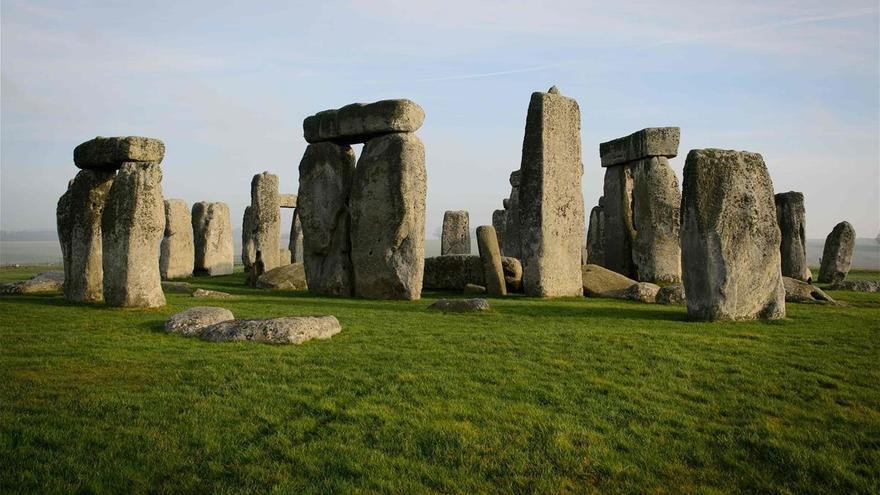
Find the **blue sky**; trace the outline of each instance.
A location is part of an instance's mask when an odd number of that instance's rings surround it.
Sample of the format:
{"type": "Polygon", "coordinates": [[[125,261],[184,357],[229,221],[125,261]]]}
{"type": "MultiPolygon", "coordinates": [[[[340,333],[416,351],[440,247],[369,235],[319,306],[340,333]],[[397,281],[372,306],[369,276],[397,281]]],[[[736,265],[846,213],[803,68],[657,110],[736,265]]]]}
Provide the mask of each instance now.
{"type": "Polygon", "coordinates": [[[679,176],[688,149],[714,147],[762,152],[778,191],[798,190],[806,195],[808,237],[823,238],[839,220],[850,220],[861,237],[874,237],[880,229],[880,20],[876,1],[730,2],[455,2],[378,1],[374,2],[43,2],[6,0],[2,2],[0,173],[0,227],[6,230],[54,228],[55,203],[76,171],[71,159],[74,146],[97,135],[147,135],[166,142],[163,188],[167,198],[229,202],[236,227],[248,201],[250,177],[266,169],[279,175],[283,192],[297,192],[297,166],[305,146],[300,123],[308,114],[353,102],[405,97],[422,104],[428,117],[419,133],[426,146],[428,177],[428,237],[436,236],[445,209],[469,209],[472,226],[491,223],[491,213],[509,193],[508,173],[519,167],[525,115],[531,92],[558,85],[563,93],[577,99],[581,107],[585,203],[591,208],[601,193],[603,170],[599,167],[598,144],[648,126],[681,126],[681,154],[672,162],[679,176]]]}

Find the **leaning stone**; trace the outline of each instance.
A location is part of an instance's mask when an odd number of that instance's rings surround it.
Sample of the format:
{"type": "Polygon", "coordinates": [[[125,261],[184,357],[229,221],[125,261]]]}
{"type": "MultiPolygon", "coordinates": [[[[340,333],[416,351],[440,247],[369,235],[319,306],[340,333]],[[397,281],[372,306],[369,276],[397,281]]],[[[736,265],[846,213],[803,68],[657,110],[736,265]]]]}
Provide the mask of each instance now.
{"type": "Polygon", "coordinates": [[[466,284],[463,289],[463,294],[486,294],[487,290],[485,286],[474,284],[466,284]]]}
{"type": "Polygon", "coordinates": [[[504,256],[502,256],[501,261],[504,275],[504,279],[508,292],[519,292],[522,288],[522,267],[520,261],[515,258],[504,256]]]}
{"type": "Polygon", "coordinates": [[[96,169],[108,171],[114,171],[120,168],[125,162],[154,163],[159,164],[163,161],[165,150],[164,143],[158,139],[135,136],[127,136],[123,137],[96,137],[77,146],[73,152],[75,165],[82,169],[96,169]]]}
{"type": "Polygon", "coordinates": [[[469,226],[469,213],[465,210],[457,211],[446,211],[444,215],[441,234],[441,255],[454,254],[471,254],[471,244],[469,226]]]}
{"type": "Polygon", "coordinates": [[[604,245],[604,206],[601,205],[602,201],[600,197],[600,205],[593,207],[590,213],[589,222],[587,232],[586,248],[587,254],[585,264],[594,264],[603,266],[605,262],[604,245]]]}
{"type": "Polygon", "coordinates": [[[112,306],[151,308],[165,306],[165,298],[162,292],[158,253],[164,230],[165,215],[161,184],[162,173],[158,163],[132,163],[123,163],[109,191],[102,219],[103,269],[104,273],[103,288],[105,301],[112,306]]]}
{"type": "Polygon", "coordinates": [[[486,299],[478,298],[470,299],[439,299],[429,306],[428,309],[438,310],[445,313],[450,312],[460,313],[463,312],[482,312],[490,310],[490,305],[486,299]]]}
{"type": "Polygon", "coordinates": [[[294,209],[289,241],[288,248],[291,253],[291,262],[296,263],[303,263],[303,238],[302,227],[298,209],[294,209]]]}
{"type": "Polygon", "coordinates": [[[626,291],[625,297],[630,300],[646,303],[655,303],[657,295],[660,289],[660,287],[654,284],[646,282],[638,282],[629,287],[626,291]]]}
{"type": "Polygon", "coordinates": [[[179,293],[192,294],[195,289],[196,288],[187,282],[183,282],[161,281],[161,287],[164,293],[179,293]]]}
{"type": "Polygon", "coordinates": [[[192,225],[195,253],[194,260],[194,273],[212,276],[226,275],[233,273],[234,251],[229,207],[224,202],[198,202],[192,206],[192,225]]]}
{"type": "Polygon", "coordinates": [[[680,129],[676,127],[663,127],[659,128],[646,128],[630,135],[600,144],[601,167],[609,167],[647,158],[654,157],[662,157],[671,158],[676,157],[680,139],[680,129]]]}
{"type": "Polygon", "coordinates": [[[196,298],[219,299],[227,299],[234,297],[230,294],[225,292],[209,290],[201,289],[197,289],[192,293],[192,297],[196,298]]]}
{"type": "Polygon", "coordinates": [[[683,279],[687,300],[688,314],[694,318],[706,320],[723,320],[776,319],[785,317],[785,296],[780,267],[780,233],[776,218],[772,182],[761,154],[714,149],[690,150],[684,168],[684,188],[681,211],[682,219],[681,242],[683,266],[683,279]]]}
{"type": "Polygon", "coordinates": [[[844,281],[851,267],[853,253],[856,234],[852,225],[845,221],[837,224],[826,239],[822,257],[820,261],[820,269],[818,281],[822,283],[838,283],[844,281]]]}
{"type": "Polygon", "coordinates": [[[820,289],[808,283],[790,277],[782,276],[785,293],[785,298],[786,302],[804,303],[827,303],[836,304],[834,300],[820,289]]]}
{"type": "Polygon", "coordinates": [[[341,327],[337,319],[332,316],[321,316],[317,317],[285,317],[261,320],[238,320],[226,321],[202,328],[197,332],[200,338],[213,342],[251,341],[278,344],[299,344],[312,339],[327,339],[341,331],[341,327]]]}
{"type": "Polygon", "coordinates": [[[263,289],[288,290],[308,290],[308,286],[303,263],[293,263],[273,269],[261,275],[257,280],[256,287],[263,289]]]}
{"type": "Polygon", "coordinates": [[[503,250],[505,230],[506,228],[506,210],[494,210],[492,217],[492,224],[495,229],[498,243],[502,248],[502,254],[505,254],[503,250]]]}
{"type": "Polygon", "coordinates": [[[506,295],[506,286],[500,251],[497,241],[497,237],[494,230],[491,226],[479,226],[476,231],[479,252],[483,267],[484,278],[488,295],[498,296],[502,296],[506,295]]]}
{"type": "Polygon", "coordinates": [[[583,294],[592,297],[618,297],[638,282],[613,271],[597,265],[588,264],[582,267],[582,280],[583,294]]]}
{"type": "Polygon", "coordinates": [[[880,292],[880,281],[872,281],[863,280],[859,281],[841,281],[831,286],[831,289],[836,290],[844,290],[860,292],[866,292],[873,293],[880,292]]]}
{"type": "Polygon", "coordinates": [[[171,199],[164,202],[165,216],[165,224],[164,235],[160,247],[160,274],[163,280],[189,277],[193,274],[194,262],[194,247],[192,221],[190,211],[185,201],[177,199],[171,199]]]}
{"type": "Polygon", "coordinates": [[[660,304],[675,305],[682,305],[686,303],[686,299],[683,285],[678,284],[676,285],[669,285],[660,288],[656,295],[656,302],[660,304]]]}
{"type": "Polygon", "coordinates": [[[635,233],[632,243],[632,260],[635,267],[638,280],[659,283],[678,283],[681,279],[680,226],[680,214],[681,196],[676,176],[666,157],[652,157],[631,164],[633,177],[632,204],[632,227],[635,233]]]}
{"type": "Polygon", "coordinates": [[[339,109],[326,110],[306,118],[303,123],[305,141],[309,143],[332,141],[342,144],[364,143],[373,138],[384,134],[404,132],[414,132],[420,128],[425,118],[424,110],[415,103],[405,98],[395,100],[384,100],[368,104],[357,103],[345,106],[339,109]]]}
{"type": "Polygon", "coordinates": [[[427,190],[424,147],[417,135],[409,133],[397,133],[371,139],[364,147],[356,168],[351,197],[351,242],[356,296],[371,299],[419,299],[422,288],[424,261],[425,201],[427,190]]]}
{"type": "Polygon", "coordinates": [[[193,307],[173,315],[166,320],[165,325],[165,331],[169,333],[177,333],[188,336],[195,335],[202,329],[221,322],[234,320],[232,312],[227,309],[218,307],[193,307]]]}
{"type": "Polygon", "coordinates": [[[424,269],[423,288],[433,290],[460,290],[469,283],[481,285],[485,284],[482,262],[478,255],[445,255],[434,257],[424,258],[424,269]]]}
{"type": "Polygon", "coordinates": [[[15,294],[28,294],[61,291],[64,281],[64,271],[50,271],[41,273],[29,279],[21,281],[5,284],[0,287],[0,294],[6,295],[15,294]]]}
{"type": "Polygon", "coordinates": [[[279,194],[279,208],[295,208],[297,204],[297,199],[298,199],[296,194],[279,194]]]}
{"type": "Polygon", "coordinates": [[[348,207],[352,182],[355,171],[355,157],[352,148],[331,143],[318,143],[307,146],[299,167],[299,187],[298,204],[294,216],[299,218],[302,231],[302,258],[310,292],[320,294],[351,297],[354,287],[351,254],[350,223],[348,207]]]}
{"type": "Polygon", "coordinates": [[[775,195],[775,204],[778,224],[781,232],[781,270],[783,276],[805,281],[810,279],[810,271],[807,263],[805,241],[805,218],[804,197],[802,193],[792,191],[775,195]]]}
{"type": "Polygon", "coordinates": [[[263,172],[254,176],[251,183],[251,216],[252,236],[255,261],[252,268],[248,273],[248,280],[250,285],[254,285],[258,277],[263,273],[280,266],[279,253],[280,233],[279,185],[277,176],[268,172],[263,172]]]}
{"type": "Polygon", "coordinates": [[[581,181],[583,170],[581,159],[580,113],[576,100],[558,94],[537,92],[532,94],[528,112],[523,147],[519,194],[519,221],[521,254],[519,258],[523,266],[523,285],[527,295],[545,297],[576,296],[582,293],[580,270],[584,237],[584,208],[581,181]]]}

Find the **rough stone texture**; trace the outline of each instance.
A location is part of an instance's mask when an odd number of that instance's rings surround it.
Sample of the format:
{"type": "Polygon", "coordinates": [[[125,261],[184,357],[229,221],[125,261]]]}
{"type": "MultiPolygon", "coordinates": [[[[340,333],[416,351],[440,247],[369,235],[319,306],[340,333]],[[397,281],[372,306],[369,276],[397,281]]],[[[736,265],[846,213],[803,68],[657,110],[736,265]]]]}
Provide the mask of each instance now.
{"type": "Polygon", "coordinates": [[[807,263],[805,241],[805,218],[804,197],[802,193],[791,191],[790,192],[775,194],[775,203],[777,220],[781,233],[781,267],[782,275],[803,281],[810,280],[810,271],[807,263]]]}
{"type": "Polygon", "coordinates": [[[177,333],[188,336],[197,335],[202,329],[221,322],[234,320],[234,316],[232,312],[227,309],[218,307],[193,307],[173,315],[166,320],[165,325],[165,331],[169,333],[177,333]]]}
{"type": "Polygon", "coordinates": [[[443,256],[425,258],[423,284],[424,289],[435,290],[460,290],[469,283],[481,285],[485,284],[482,262],[478,255],[445,255],[443,256]]]}
{"type": "Polygon", "coordinates": [[[606,167],[604,179],[603,197],[605,201],[602,232],[604,237],[604,250],[605,256],[604,267],[631,278],[638,277],[632,257],[632,252],[635,235],[635,231],[632,220],[633,216],[632,205],[633,201],[632,194],[634,188],[632,168],[628,166],[606,167]]]}
{"type": "Polygon", "coordinates": [[[584,209],[581,180],[583,174],[580,140],[580,112],[576,101],[556,93],[536,93],[532,94],[529,107],[523,144],[519,192],[519,221],[524,290],[527,295],[544,297],[576,296],[582,293],[580,270],[584,237],[584,209]]]}
{"type": "Polygon", "coordinates": [[[678,283],[681,279],[680,228],[680,215],[681,195],[675,173],[665,157],[652,157],[631,164],[633,177],[632,202],[632,227],[635,233],[632,245],[632,258],[638,280],[661,283],[678,283]]]}
{"type": "Polygon", "coordinates": [[[193,205],[191,218],[194,243],[194,273],[199,274],[206,274],[210,276],[224,275],[233,273],[234,257],[234,247],[232,239],[232,229],[229,208],[224,202],[198,202],[193,205]]]}
{"type": "Polygon", "coordinates": [[[263,172],[254,176],[251,185],[251,200],[250,219],[251,235],[250,239],[253,243],[254,262],[248,274],[248,283],[253,286],[260,275],[279,266],[280,226],[279,189],[277,176],[268,172],[263,172]]]}
{"type": "Polygon", "coordinates": [[[463,292],[465,294],[486,294],[487,290],[485,286],[480,285],[476,284],[469,284],[464,285],[463,292]]]}
{"type": "Polygon", "coordinates": [[[164,231],[165,211],[161,185],[162,173],[158,163],[132,163],[123,163],[108,193],[102,219],[103,277],[103,289],[105,302],[110,305],[128,307],[159,307],[165,305],[165,298],[162,292],[158,253],[164,231]]]}
{"type": "Polygon", "coordinates": [[[115,171],[82,170],[70,181],[68,189],[58,202],[57,211],[57,222],[58,234],[62,249],[65,278],[64,283],[64,296],[66,300],[77,302],[97,302],[103,300],[103,280],[104,276],[102,236],[102,218],[108,195],[114,180],[115,171]]]}
{"type": "Polygon", "coordinates": [[[518,259],[510,257],[502,256],[501,261],[504,275],[504,279],[508,292],[519,292],[522,288],[522,265],[518,259]]]}
{"type": "Polygon", "coordinates": [[[416,134],[391,134],[372,139],[365,145],[355,171],[351,197],[351,242],[356,296],[371,299],[419,299],[423,280],[424,258],[425,203],[427,183],[424,146],[416,134]]]}
{"type": "Polygon", "coordinates": [[[64,282],[64,271],[50,271],[41,273],[29,279],[6,284],[0,286],[0,294],[6,295],[15,294],[28,294],[59,291],[61,290],[64,282]]]}
{"type": "Polygon", "coordinates": [[[278,344],[293,344],[297,345],[312,339],[327,339],[341,331],[341,327],[337,319],[332,316],[318,316],[316,317],[285,317],[261,320],[238,320],[226,321],[202,328],[197,332],[200,338],[213,342],[251,341],[278,344]]]}
{"type": "Polygon", "coordinates": [[[503,296],[507,294],[505,280],[500,251],[497,241],[497,237],[493,227],[489,226],[479,226],[476,231],[479,252],[482,263],[486,289],[489,295],[498,296],[503,296]]]}
{"type": "Polygon", "coordinates": [[[471,254],[471,243],[469,227],[469,215],[467,211],[463,210],[456,211],[446,211],[444,214],[441,236],[441,255],[454,254],[471,254]]]}
{"type": "Polygon", "coordinates": [[[164,143],[158,139],[135,136],[125,136],[123,137],[98,137],[80,144],[74,150],[73,155],[76,166],[82,169],[98,169],[108,171],[114,171],[120,168],[125,162],[154,163],[158,164],[162,162],[165,152],[164,143]]]}
{"type": "Polygon", "coordinates": [[[181,293],[192,294],[195,289],[196,288],[187,282],[183,282],[161,281],[161,287],[164,293],[181,293]]]}
{"type": "Polygon", "coordinates": [[[497,238],[497,242],[502,249],[502,255],[506,254],[503,250],[504,241],[506,225],[506,211],[502,209],[503,210],[494,210],[492,217],[492,225],[495,229],[497,238]]]}
{"type": "Polygon", "coordinates": [[[853,226],[845,221],[837,224],[826,239],[822,257],[820,261],[820,269],[818,281],[822,283],[838,283],[844,281],[850,269],[856,235],[853,226]]]}
{"type": "Polygon", "coordinates": [[[603,232],[604,228],[604,206],[601,204],[602,200],[600,197],[600,205],[593,207],[590,213],[587,233],[586,248],[587,254],[585,264],[594,264],[604,266],[605,262],[605,257],[604,236],[603,232]]]}
{"type": "Polygon", "coordinates": [[[230,294],[225,292],[209,290],[201,289],[197,289],[192,292],[192,297],[196,298],[219,299],[228,299],[234,297],[230,294]]]}
{"type": "Polygon", "coordinates": [[[660,289],[660,287],[654,284],[646,282],[639,282],[630,286],[626,291],[626,298],[634,301],[648,303],[655,303],[657,295],[660,289]]]}
{"type": "Polygon", "coordinates": [[[165,280],[188,277],[192,275],[194,267],[194,246],[192,222],[190,211],[185,201],[178,199],[171,199],[164,202],[165,214],[165,224],[164,235],[160,247],[160,276],[165,280]]]}
{"type": "Polygon", "coordinates": [[[637,282],[611,270],[605,268],[598,265],[587,264],[582,266],[582,287],[584,295],[592,297],[622,297],[630,287],[638,283],[637,282]]]}
{"type": "Polygon", "coordinates": [[[354,153],[350,146],[342,146],[331,143],[317,143],[307,147],[299,166],[299,188],[298,205],[294,216],[299,219],[302,232],[302,257],[310,291],[321,294],[349,297],[353,295],[354,283],[351,256],[350,223],[348,204],[355,171],[355,160],[354,153]]]}
{"type": "Polygon", "coordinates": [[[686,299],[683,285],[678,284],[676,285],[669,285],[660,288],[656,295],[656,303],[663,304],[683,305],[686,303],[686,299]]]}
{"type": "Polygon", "coordinates": [[[338,109],[326,110],[306,118],[303,123],[304,137],[309,144],[324,141],[332,141],[342,144],[364,143],[374,137],[390,133],[413,132],[419,129],[424,121],[425,115],[423,109],[416,103],[406,99],[376,101],[369,104],[357,103],[348,105],[338,109]]]}
{"type": "Polygon", "coordinates": [[[249,276],[254,264],[256,260],[253,236],[254,234],[254,220],[251,206],[246,206],[243,214],[241,235],[242,247],[241,258],[245,273],[249,276]]]}
{"type": "Polygon", "coordinates": [[[662,157],[671,158],[676,156],[680,139],[680,129],[676,127],[663,127],[659,128],[647,128],[636,132],[630,135],[600,144],[601,167],[609,167],[652,157],[662,157]]]}
{"type": "Polygon", "coordinates": [[[837,302],[820,289],[810,284],[787,276],[782,276],[785,293],[785,301],[799,303],[829,303],[834,304],[837,302]]]}
{"type": "Polygon", "coordinates": [[[279,208],[295,208],[297,204],[297,200],[298,198],[296,194],[279,194],[279,208]]]}
{"type": "Polygon", "coordinates": [[[288,265],[292,263],[292,258],[291,251],[286,248],[280,248],[279,251],[279,266],[284,266],[288,265]]]}
{"type": "Polygon", "coordinates": [[[506,256],[510,256],[519,259],[521,254],[521,240],[520,229],[519,206],[519,187],[517,186],[511,189],[510,197],[504,200],[504,207],[506,213],[502,251],[506,256]]]}
{"type": "Polygon", "coordinates": [[[291,263],[303,263],[303,240],[302,227],[298,208],[293,210],[294,211],[290,233],[288,248],[291,253],[291,263]]]}
{"type": "Polygon", "coordinates": [[[695,319],[716,320],[780,319],[785,317],[785,296],[780,267],[780,233],[776,218],[772,182],[761,154],[714,149],[689,151],[684,168],[684,187],[681,211],[682,219],[681,240],[683,267],[683,279],[687,300],[688,315],[695,319]]]}
{"type": "Polygon", "coordinates": [[[256,288],[283,290],[308,290],[306,275],[303,263],[294,263],[278,267],[263,274],[259,277],[256,283],[256,288]]]}
{"type": "Polygon", "coordinates": [[[490,305],[486,299],[478,298],[473,298],[469,299],[439,299],[429,306],[428,309],[438,310],[445,313],[450,312],[458,313],[465,312],[482,312],[490,310],[490,305]]]}
{"type": "Polygon", "coordinates": [[[864,280],[860,281],[842,281],[834,284],[830,289],[837,290],[844,290],[862,292],[880,292],[880,281],[871,281],[864,280]]]}

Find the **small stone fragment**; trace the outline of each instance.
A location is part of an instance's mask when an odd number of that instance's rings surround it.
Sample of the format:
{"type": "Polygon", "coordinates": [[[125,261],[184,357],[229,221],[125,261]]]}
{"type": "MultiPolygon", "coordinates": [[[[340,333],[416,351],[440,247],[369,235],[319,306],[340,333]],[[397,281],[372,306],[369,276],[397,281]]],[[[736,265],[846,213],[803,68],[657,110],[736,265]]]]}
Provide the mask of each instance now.
{"type": "Polygon", "coordinates": [[[469,299],[439,299],[429,306],[428,309],[438,310],[445,313],[450,312],[458,313],[467,312],[482,312],[490,310],[490,305],[486,299],[478,298],[473,298],[469,299]]]}
{"type": "Polygon", "coordinates": [[[465,284],[463,291],[464,294],[486,294],[487,290],[486,287],[480,285],[474,284],[465,284]]]}
{"type": "Polygon", "coordinates": [[[200,330],[220,322],[226,321],[230,321],[234,319],[232,312],[227,309],[218,307],[193,307],[178,313],[165,320],[165,331],[169,333],[177,333],[188,336],[197,335],[200,330]]]}
{"type": "Polygon", "coordinates": [[[196,298],[219,299],[227,299],[234,297],[230,294],[225,292],[202,289],[197,289],[192,293],[192,297],[196,298]]]}
{"type": "Polygon", "coordinates": [[[836,302],[819,288],[805,282],[790,277],[782,276],[785,292],[785,298],[786,302],[804,303],[826,303],[835,304],[836,302]]]}
{"type": "Polygon", "coordinates": [[[646,282],[638,282],[629,287],[626,291],[626,298],[634,301],[646,303],[655,303],[657,295],[660,289],[660,287],[654,284],[646,282]]]}

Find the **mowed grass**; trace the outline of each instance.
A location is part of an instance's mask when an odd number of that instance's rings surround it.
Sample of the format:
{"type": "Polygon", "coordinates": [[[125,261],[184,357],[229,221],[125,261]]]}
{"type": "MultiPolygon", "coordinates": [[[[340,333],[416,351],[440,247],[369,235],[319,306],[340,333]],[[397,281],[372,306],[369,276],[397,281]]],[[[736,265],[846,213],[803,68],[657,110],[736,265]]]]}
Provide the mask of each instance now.
{"type": "MultiPolygon", "coordinates": [[[[727,493],[880,493],[880,294],[830,293],[847,305],[836,307],[789,304],[786,321],[706,324],[686,321],[684,308],[600,299],[537,300],[517,296],[493,300],[490,314],[438,314],[425,309],[439,293],[415,302],[383,302],[315,297],[305,293],[254,290],[244,287],[242,274],[189,280],[196,286],[235,293],[237,299],[215,302],[169,293],[167,307],[157,310],[127,310],[65,303],[59,295],[0,297],[0,487],[4,492],[79,493],[727,493]],[[330,339],[292,347],[250,343],[214,344],[163,333],[163,321],[173,313],[197,305],[227,306],[239,318],[332,314],[343,324],[343,332],[330,339]]],[[[0,280],[19,279],[43,269],[0,270],[0,280]]]]}

